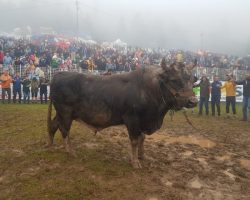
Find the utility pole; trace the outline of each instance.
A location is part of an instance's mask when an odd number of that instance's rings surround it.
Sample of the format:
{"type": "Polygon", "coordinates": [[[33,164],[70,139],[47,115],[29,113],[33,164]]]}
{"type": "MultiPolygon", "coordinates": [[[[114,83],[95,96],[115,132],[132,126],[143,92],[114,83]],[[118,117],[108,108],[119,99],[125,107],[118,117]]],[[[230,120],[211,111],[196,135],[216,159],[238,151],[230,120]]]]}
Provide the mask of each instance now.
{"type": "Polygon", "coordinates": [[[78,0],[76,0],[75,4],[76,6],[76,28],[77,30],[76,29],[77,40],[78,42],[79,32],[79,4],[78,0]]]}
{"type": "Polygon", "coordinates": [[[204,36],[203,32],[201,33],[200,34],[200,43],[202,44],[200,44],[202,52],[204,49],[204,36]]]}

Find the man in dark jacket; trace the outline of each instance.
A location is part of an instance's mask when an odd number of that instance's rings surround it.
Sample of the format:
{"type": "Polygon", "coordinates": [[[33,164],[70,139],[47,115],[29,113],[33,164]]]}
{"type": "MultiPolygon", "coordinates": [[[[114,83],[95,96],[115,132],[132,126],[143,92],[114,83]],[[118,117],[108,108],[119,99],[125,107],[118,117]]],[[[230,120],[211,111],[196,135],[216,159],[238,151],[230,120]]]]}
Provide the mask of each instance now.
{"type": "Polygon", "coordinates": [[[245,76],[245,80],[241,81],[236,81],[236,84],[241,85],[243,85],[243,107],[242,109],[243,113],[243,117],[242,121],[247,121],[248,117],[248,114],[246,113],[250,112],[250,73],[247,73],[245,76]]]}
{"type": "Polygon", "coordinates": [[[40,90],[40,99],[42,105],[43,103],[43,96],[46,104],[47,102],[47,90],[48,82],[45,78],[41,78],[40,81],[40,86],[39,84],[40,90]]]}
{"type": "Polygon", "coordinates": [[[13,81],[13,103],[16,103],[16,99],[17,93],[19,98],[19,103],[21,103],[21,96],[22,98],[21,91],[21,80],[19,72],[17,72],[15,76],[12,81],[13,81]]]}
{"type": "Polygon", "coordinates": [[[30,93],[31,81],[30,81],[28,76],[26,76],[26,78],[22,81],[23,87],[23,97],[24,95],[23,100],[24,103],[29,103],[30,101],[30,93]]]}
{"type": "Polygon", "coordinates": [[[210,114],[209,113],[209,109],[208,104],[210,96],[210,83],[208,78],[204,75],[203,75],[200,82],[197,86],[201,87],[200,88],[200,98],[199,111],[199,115],[202,115],[203,109],[203,104],[205,105],[206,115],[210,114]]]}
{"type": "Polygon", "coordinates": [[[215,75],[214,80],[211,86],[211,102],[212,112],[212,116],[215,116],[215,105],[216,105],[218,116],[220,116],[220,105],[221,93],[221,89],[220,89],[222,85],[221,81],[219,81],[219,77],[215,75]]]}

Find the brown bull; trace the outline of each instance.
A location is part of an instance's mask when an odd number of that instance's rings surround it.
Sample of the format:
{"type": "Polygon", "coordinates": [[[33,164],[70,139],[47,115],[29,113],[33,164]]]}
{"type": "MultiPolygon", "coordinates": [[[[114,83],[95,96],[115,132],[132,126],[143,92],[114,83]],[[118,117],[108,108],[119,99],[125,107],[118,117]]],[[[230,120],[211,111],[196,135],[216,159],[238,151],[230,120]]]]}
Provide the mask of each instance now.
{"type": "Polygon", "coordinates": [[[165,114],[171,109],[178,110],[184,107],[191,108],[198,103],[192,91],[192,77],[189,68],[180,63],[175,63],[169,66],[163,60],[160,66],[151,66],[127,73],[117,75],[105,76],[88,75],[68,72],[61,72],[55,75],[51,84],[51,98],[48,115],[48,122],[49,142],[52,146],[55,132],[59,129],[61,131],[67,150],[71,152],[69,137],[69,133],[71,126],[73,120],[81,121],[96,131],[112,126],[124,124],[127,128],[132,148],[132,166],[139,169],[141,166],[139,159],[143,159],[144,151],[143,145],[145,136],[143,134],[152,134],[161,127],[165,114]],[[56,111],[56,116],[51,121],[51,115],[52,103],[56,111]]]}

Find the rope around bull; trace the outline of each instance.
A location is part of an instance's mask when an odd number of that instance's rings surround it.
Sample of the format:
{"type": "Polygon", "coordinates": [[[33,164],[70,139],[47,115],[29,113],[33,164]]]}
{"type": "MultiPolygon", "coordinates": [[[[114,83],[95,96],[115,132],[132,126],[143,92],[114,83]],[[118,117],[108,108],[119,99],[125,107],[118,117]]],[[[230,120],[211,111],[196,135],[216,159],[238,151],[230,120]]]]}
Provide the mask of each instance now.
{"type": "MultiPolygon", "coordinates": [[[[198,130],[193,124],[188,117],[187,112],[187,108],[183,108],[182,110],[184,111],[182,112],[185,118],[187,123],[193,128],[196,130],[198,130]]],[[[175,112],[175,110],[171,110],[173,109],[169,110],[169,114],[171,119],[171,121],[173,121],[173,117],[175,112]]]]}
{"type": "Polygon", "coordinates": [[[198,130],[192,123],[189,119],[187,113],[187,109],[185,108],[183,108],[183,112],[182,112],[185,118],[187,123],[193,128],[196,130],[198,130]]]}

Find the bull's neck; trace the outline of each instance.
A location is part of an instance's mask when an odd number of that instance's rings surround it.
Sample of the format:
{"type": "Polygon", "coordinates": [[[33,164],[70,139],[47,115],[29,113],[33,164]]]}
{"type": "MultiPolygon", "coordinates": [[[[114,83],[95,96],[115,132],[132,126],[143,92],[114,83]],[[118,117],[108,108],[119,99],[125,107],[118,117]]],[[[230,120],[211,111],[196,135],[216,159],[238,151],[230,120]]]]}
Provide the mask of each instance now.
{"type": "Polygon", "coordinates": [[[163,104],[165,109],[168,110],[173,109],[175,108],[176,100],[174,96],[171,92],[167,84],[163,82],[160,82],[160,86],[161,100],[162,104],[163,104]]]}

